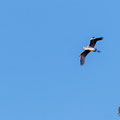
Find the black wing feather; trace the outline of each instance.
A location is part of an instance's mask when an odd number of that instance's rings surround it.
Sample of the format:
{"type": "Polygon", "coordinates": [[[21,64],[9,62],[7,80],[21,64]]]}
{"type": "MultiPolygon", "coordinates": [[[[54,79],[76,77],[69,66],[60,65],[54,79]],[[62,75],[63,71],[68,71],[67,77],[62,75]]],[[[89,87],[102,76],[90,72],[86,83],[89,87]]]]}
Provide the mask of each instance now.
{"type": "Polygon", "coordinates": [[[94,47],[97,41],[102,40],[104,38],[102,37],[98,38],[95,38],[91,39],[89,46],[92,47],[94,47]]]}
{"type": "Polygon", "coordinates": [[[120,116],[120,106],[118,109],[118,113],[120,116]]]}
{"type": "Polygon", "coordinates": [[[86,55],[91,51],[88,50],[86,50],[80,54],[80,62],[82,66],[85,62],[85,59],[86,55]]]}

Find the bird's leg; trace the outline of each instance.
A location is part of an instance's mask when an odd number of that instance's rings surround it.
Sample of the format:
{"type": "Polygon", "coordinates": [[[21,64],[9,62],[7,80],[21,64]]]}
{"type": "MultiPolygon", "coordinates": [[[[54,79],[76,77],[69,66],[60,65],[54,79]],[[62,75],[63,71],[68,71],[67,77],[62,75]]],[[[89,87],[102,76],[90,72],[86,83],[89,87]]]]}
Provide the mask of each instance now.
{"type": "Polygon", "coordinates": [[[100,53],[100,50],[95,49],[93,52],[97,52],[100,53]]]}
{"type": "Polygon", "coordinates": [[[96,49],[96,52],[100,53],[101,51],[96,49]]]}

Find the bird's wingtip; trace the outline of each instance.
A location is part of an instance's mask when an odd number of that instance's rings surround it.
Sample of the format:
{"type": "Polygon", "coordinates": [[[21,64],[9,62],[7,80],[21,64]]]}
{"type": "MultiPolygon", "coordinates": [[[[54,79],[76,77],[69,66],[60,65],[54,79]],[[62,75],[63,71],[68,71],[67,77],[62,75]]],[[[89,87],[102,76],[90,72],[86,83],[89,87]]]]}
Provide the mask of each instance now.
{"type": "Polygon", "coordinates": [[[102,41],[102,39],[105,37],[100,37],[102,41]]]}

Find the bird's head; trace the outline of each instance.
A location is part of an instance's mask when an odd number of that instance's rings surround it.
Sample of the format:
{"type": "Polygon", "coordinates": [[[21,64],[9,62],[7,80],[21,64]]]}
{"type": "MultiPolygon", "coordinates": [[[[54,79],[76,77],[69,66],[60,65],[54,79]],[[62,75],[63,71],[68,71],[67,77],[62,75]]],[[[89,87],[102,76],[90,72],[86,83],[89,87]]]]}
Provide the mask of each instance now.
{"type": "Polygon", "coordinates": [[[85,50],[85,47],[81,48],[85,50]]]}

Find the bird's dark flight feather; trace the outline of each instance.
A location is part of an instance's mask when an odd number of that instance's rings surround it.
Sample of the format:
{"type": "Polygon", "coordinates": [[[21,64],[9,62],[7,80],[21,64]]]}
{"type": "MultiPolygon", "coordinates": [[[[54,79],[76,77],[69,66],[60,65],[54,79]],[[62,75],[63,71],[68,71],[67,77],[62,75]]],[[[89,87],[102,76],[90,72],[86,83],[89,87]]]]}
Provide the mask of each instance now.
{"type": "Polygon", "coordinates": [[[118,109],[118,113],[120,116],[120,106],[118,109]]]}
{"type": "Polygon", "coordinates": [[[102,40],[104,38],[102,37],[98,38],[92,38],[89,45],[90,47],[94,47],[97,41],[102,40]]]}
{"type": "Polygon", "coordinates": [[[80,54],[80,62],[82,66],[85,62],[85,59],[86,55],[91,51],[88,50],[86,50],[80,54]]]}

